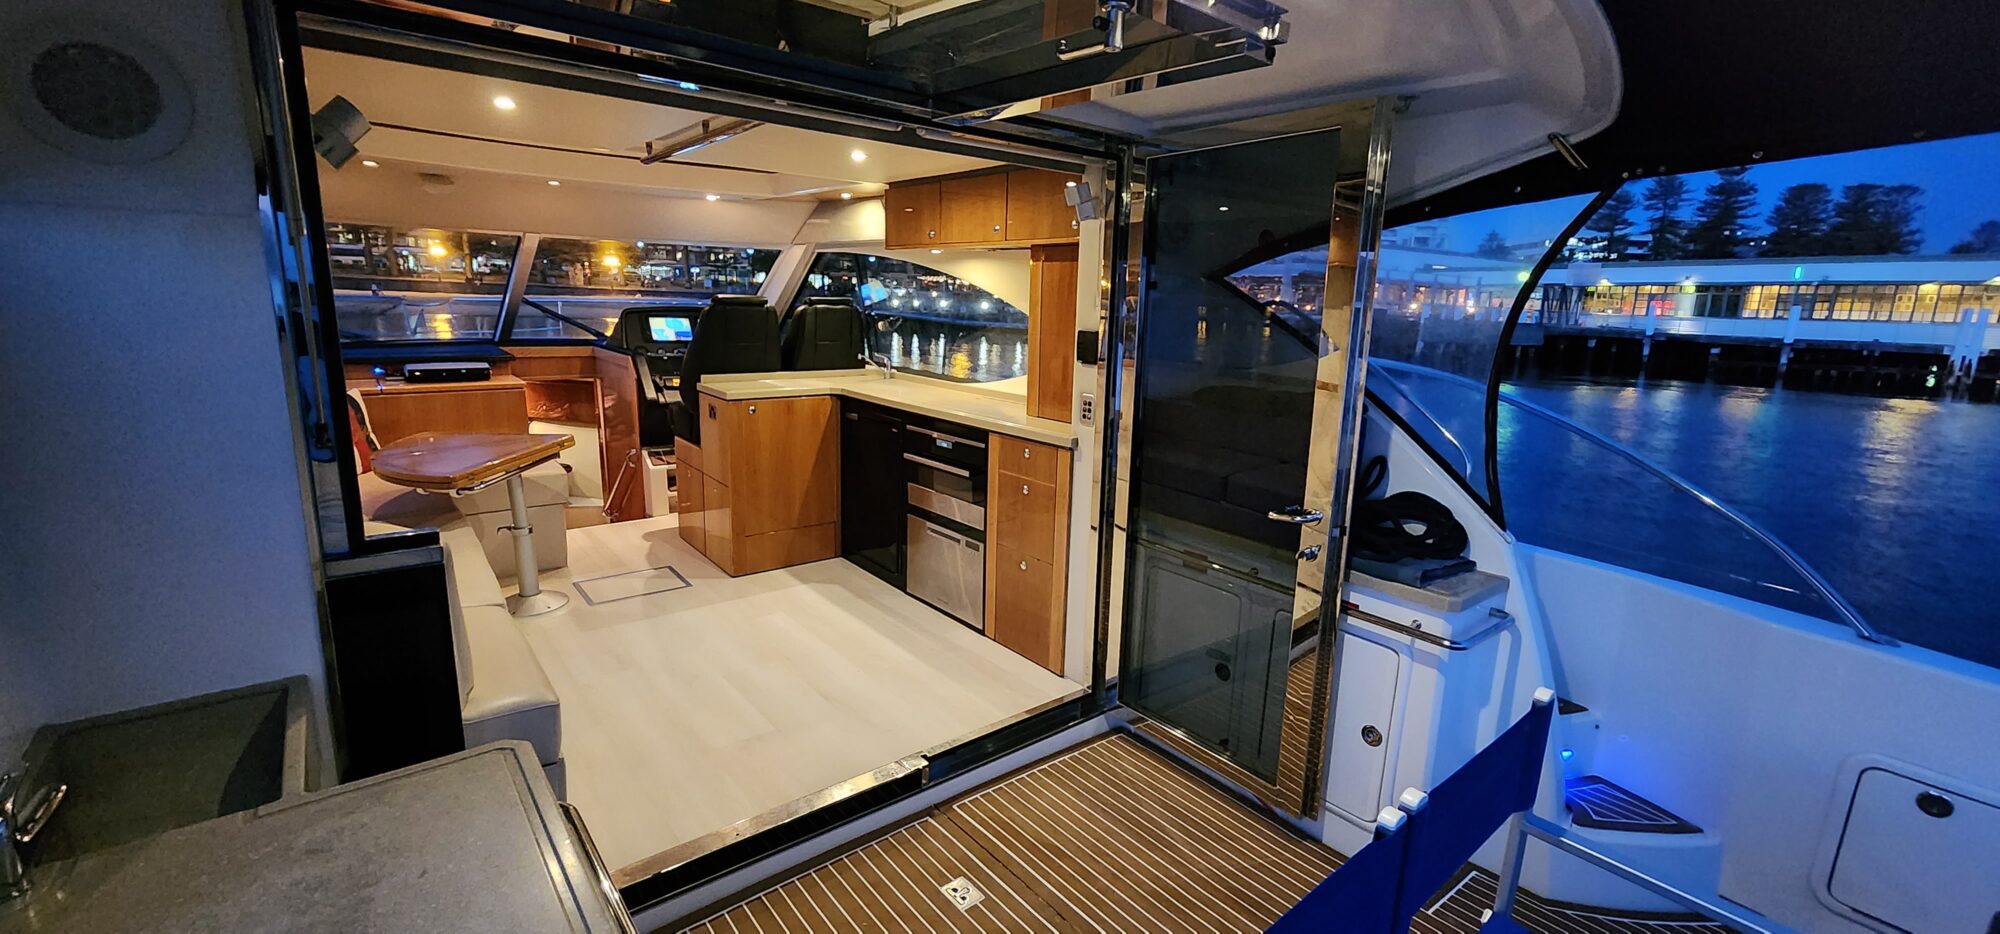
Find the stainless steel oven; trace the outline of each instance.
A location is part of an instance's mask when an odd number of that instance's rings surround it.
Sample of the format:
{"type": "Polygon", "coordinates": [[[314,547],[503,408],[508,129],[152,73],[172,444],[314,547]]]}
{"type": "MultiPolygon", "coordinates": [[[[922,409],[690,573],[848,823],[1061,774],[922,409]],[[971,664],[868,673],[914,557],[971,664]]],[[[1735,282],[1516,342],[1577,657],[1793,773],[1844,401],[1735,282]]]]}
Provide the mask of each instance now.
{"type": "Polygon", "coordinates": [[[909,507],[906,522],[907,592],[974,628],[983,629],[984,614],[987,433],[976,429],[913,415],[905,426],[903,458],[910,470],[908,485],[909,507]]]}

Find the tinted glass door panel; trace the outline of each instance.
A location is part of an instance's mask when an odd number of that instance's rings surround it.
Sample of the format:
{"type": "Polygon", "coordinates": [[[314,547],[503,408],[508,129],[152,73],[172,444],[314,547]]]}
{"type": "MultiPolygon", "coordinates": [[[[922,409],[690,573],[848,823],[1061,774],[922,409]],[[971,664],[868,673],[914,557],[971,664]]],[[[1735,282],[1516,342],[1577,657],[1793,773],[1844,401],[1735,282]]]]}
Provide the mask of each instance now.
{"type": "Polygon", "coordinates": [[[1122,700],[1267,782],[1276,780],[1291,636],[1299,526],[1269,516],[1303,504],[1311,439],[1319,325],[1290,300],[1304,283],[1237,276],[1242,270],[1330,239],[1340,131],[1325,131],[1155,158],[1149,161],[1131,489],[1126,651],[1121,658],[1122,700]]]}

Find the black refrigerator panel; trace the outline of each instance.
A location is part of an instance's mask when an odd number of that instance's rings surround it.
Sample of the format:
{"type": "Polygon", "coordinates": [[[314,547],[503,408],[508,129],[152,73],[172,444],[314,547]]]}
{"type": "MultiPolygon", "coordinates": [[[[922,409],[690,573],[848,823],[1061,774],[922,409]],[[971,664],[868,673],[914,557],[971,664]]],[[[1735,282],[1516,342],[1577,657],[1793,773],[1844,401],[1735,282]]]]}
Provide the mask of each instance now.
{"type": "Polygon", "coordinates": [[[841,507],[841,552],[844,557],[900,590],[906,586],[905,516],[908,508],[908,469],[902,456],[904,427],[900,412],[853,400],[842,400],[841,427],[842,494],[841,507]]]}

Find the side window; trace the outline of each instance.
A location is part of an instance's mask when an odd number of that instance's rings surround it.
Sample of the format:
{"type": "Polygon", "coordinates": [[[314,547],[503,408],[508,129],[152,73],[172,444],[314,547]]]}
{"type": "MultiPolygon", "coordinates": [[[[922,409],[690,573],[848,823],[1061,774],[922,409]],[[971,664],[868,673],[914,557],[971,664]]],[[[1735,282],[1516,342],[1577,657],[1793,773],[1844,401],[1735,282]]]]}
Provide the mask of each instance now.
{"type": "Polygon", "coordinates": [[[780,251],[658,242],[542,237],[526,270],[525,298],[536,304],[523,303],[510,331],[511,339],[584,338],[588,335],[534,307],[540,305],[609,333],[621,310],[636,303],[702,304],[715,294],[752,294],[760,288],[780,251]]]}
{"type": "MultiPolygon", "coordinates": [[[[1907,642],[2000,668],[2000,634],[1971,609],[2000,604],[2000,577],[1990,573],[2000,507],[1976,492],[2000,475],[2000,181],[1963,167],[2000,162],[2000,133],[1632,181],[1585,223],[1532,293],[1546,313],[1524,316],[1509,345],[1499,346],[1500,320],[1483,315],[1485,290],[1510,291],[1514,270],[1526,270],[1579,204],[1524,204],[1385,232],[1380,257],[1370,375],[1385,374],[1460,440],[1493,438],[1506,526],[1523,543],[1830,620],[1863,622],[1907,642]],[[1478,398],[1495,366],[1502,390],[1497,425],[1487,426],[1478,398]]],[[[1466,461],[1481,485],[1480,450],[1466,461]]]]}
{"type": "Polygon", "coordinates": [[[866,344],[872,357],[890,362],[896,369],[961,382],[989,382],[1026,376],[1028,314],[964,279],[905,260],[852,252],[829,252],[816,255],[794,302],[821,295],[852,297],[863,312],[866,344]]]}
{"type": "Polygon", "coordinates": [[[427,340],[492,339],[520,239],[518,235],[331,222],[325,225],[336,317],[343,342],[427,340]]]}

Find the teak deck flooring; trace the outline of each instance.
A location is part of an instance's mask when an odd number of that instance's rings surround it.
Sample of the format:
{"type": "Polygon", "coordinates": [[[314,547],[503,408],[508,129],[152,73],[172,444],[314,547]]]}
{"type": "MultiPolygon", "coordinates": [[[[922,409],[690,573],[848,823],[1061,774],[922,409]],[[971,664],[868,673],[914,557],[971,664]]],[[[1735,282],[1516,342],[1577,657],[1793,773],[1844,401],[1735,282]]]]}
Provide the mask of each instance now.
{"type": "MultiPolygon", "coordinates": [[[[685,928],[699,934],[806,932],[1030,931],[1173,932],[1262,931],[1336,868],[1342,856],[1263,816],[1127,736],[1111,734],[1074,747],[947,803],[912,823],[685,928]],[[961,910],[944,891],[948,883],[969,881],[983,898],[961,910]]],[[[1514,916],[1533,931],[1589,932],[1726,930],[1672,916],[1630,917],[1556,905],[1523,892],[1514,916]]],[[[1475,931],[1494,890],[1492,876],[1473,869],[1453,883],[1412,927],[1427,934],[1475,931]]]]}

